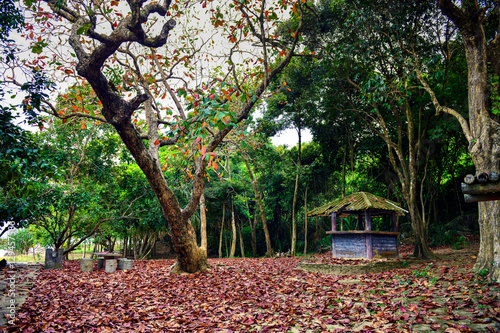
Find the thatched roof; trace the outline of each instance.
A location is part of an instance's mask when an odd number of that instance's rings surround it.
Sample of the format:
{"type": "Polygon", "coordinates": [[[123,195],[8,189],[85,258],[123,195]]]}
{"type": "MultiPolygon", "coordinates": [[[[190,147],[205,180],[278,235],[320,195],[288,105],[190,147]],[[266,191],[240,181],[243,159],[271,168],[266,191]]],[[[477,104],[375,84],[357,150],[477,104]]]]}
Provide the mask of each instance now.
{"type": "Polygon", "coordinates": [[[367,192],[358,192],[333,201],[322,206],[312,210],[307,213],[308,216],[329,216],[332,212],[336,212],[340,216],[346,216],[351,214],[355,214],[361,211],[368,210],[376,214],[381,214],[385,213],[387,214],[393,211],[400,215],[403,215],[409,212],[398,206],[398,204],[388,199],[383,198],[367,192]]]}

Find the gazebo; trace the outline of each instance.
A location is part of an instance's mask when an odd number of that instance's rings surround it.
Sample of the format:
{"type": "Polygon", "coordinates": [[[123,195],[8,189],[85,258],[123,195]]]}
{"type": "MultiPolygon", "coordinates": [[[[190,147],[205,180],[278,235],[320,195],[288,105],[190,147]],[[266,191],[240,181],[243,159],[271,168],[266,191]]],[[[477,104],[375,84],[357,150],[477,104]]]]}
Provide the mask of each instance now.
{"type": "Polygon", "coordinates": [[[403,215],[408,212],[392,201],[366,192],[357,192],[331,202],[308,212],[307,216],[331,216],[331,230],[326,233],[332,235],[332,253],[333,257],[346,258],[365,258],[369,259],[398,257],[398,236],[396,218],[397,215],[403,215]],[[341,231],[337,231],[337,222],[338,218],[343,218],[351,215],[357,216],[357,230],[341,231]],[[372,217],[386,217],[390,219],[392,231],[372,231],[372,217]]]}

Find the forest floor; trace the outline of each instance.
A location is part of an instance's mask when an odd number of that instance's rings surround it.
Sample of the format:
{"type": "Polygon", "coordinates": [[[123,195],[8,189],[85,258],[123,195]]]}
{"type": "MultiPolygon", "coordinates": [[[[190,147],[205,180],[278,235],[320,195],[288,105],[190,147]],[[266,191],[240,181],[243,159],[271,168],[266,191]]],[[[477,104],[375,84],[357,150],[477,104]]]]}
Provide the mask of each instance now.
{"type": "MultiPolygon", "coordinates": [[[[134,261],[134,270],[110,272],[98,271],[84,273],[80,271],[78,261],[66,261],[62,270],[42,270],[25,303],[17,309],[15,325],[2,328],[7,332],[231,332],[500,332],[500,285],[471,272],[478,249],[476,244],[460,250],[445,248],[433,249],[441,258],[433,261],[416,261],[404,257],[405,267],[382,273],[338,276],[307,272],[297,269],[297,265],[303,258],[243,259],[208,259],[212,267],[208,272],[181,276],[168,274],[174,260],[134,261]]],[[[321,259],[328,255],[315,255],[321,259]]]]}

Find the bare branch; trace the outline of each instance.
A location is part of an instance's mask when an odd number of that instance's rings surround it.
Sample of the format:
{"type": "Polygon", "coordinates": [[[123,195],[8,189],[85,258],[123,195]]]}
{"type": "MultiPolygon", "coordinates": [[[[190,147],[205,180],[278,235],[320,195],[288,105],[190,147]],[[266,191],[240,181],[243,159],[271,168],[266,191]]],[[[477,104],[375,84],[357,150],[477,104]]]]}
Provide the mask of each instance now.
{"type": "Polygon", "coordinates": [[[433,104],[436,109],[436,115],[441,115],[439,114],[445,113],[449,114],[455,117],[459,122],[461,126],[465,136],[469,143],[471,143],[473,139],[468,122],[460,113],[455,110],[445,106],[441,105],[434,92],[432,89],[423,77],[422,73],[421,73],[420,69],[416,68],[415,69],[418,78],[422,85],[424,90],[430,95],[433,104]]]}

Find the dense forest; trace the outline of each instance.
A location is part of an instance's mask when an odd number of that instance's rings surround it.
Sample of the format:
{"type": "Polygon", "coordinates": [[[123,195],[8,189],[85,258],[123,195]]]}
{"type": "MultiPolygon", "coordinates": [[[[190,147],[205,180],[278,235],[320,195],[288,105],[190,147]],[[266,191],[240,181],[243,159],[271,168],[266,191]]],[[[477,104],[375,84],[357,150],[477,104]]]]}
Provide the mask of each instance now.
{"type": "MultiPolygon", "coordinates": [[[[483,162],[475,145],[485,136],[472,128],[477,120],[471,110],[471,53],[461,11],[479,14],[489,61],[484,63],[488,118],[495,126],[499,111],[498,45],[499,5],[497,1],[474,2],[458,7],[447,1],[239,1],[220,3],[215,1],[148,3],[128,1],[130,16],[114,15],[125,7],[117,1],[82,4],[46,0],[41,6],[25,0],[26,21],[19,34],[31,41],[29,60],[10,49],[12,41],[3,36],[2,66],[4,66],[0,145],[1,192],[0,211],[3,226],[13,223],[19,228],[28,228],[34,241],[70,252],[83,243],[98,244],[111,252],[118,245],[137,259],[178,256],[180,270],[195,271],[204,268],[203,257],[255,257],[287,253],[292,256],[327,250],[332,239],[324,233],[330,229],[330,218],[306,217],[309,210],[354,192],[365,191],[393,200],[409,212],[398,220],[400,240],[414,243],[416,257],[432,257],[430,246],[461,244],[471,235],[479,235],[482,216],[477,204],[465,204],[460,186],[464,176],[479,171],[499,171],[498,161],[483,162]],[[295,129],[299,143],[288,146],[272,146],[271,138],[286,129],[295,129]],[[208,36],[190,15],[205,17],[214,34],[208,36]],[[22,107],[25,121],[38,128],[28,132],[13,115],[22,107]],[[19,106],[9,101],[9,93],[27,96],[19,106]],[[95,20],[103,16],[111,28],[101,30],[95,20]],[[229,45],[215,47],[219,33],[229,45]],[[305,131],[312,133],[313,141],[303,142],[305,131]],[[71,48],[72,52],[60,52],[61,45],[71,48]],[[48,28],[56,38],[47,38],[48,28]],[[152,28],[159,21],[162,29],[152,28]],[[53,23],[58,16],[63,23],[53,23]]],[[[355,228],[355,220],[343,220],[344,231],[355,228]]],[[[498,134],[492,130],[485,135],[493,142],[498,134]]],[[[374,223],[374,230],[383,230],[382,223],[374,223]]],[[[6,31],[20,24],[12,21],[7,26],[6,31]]]]}

